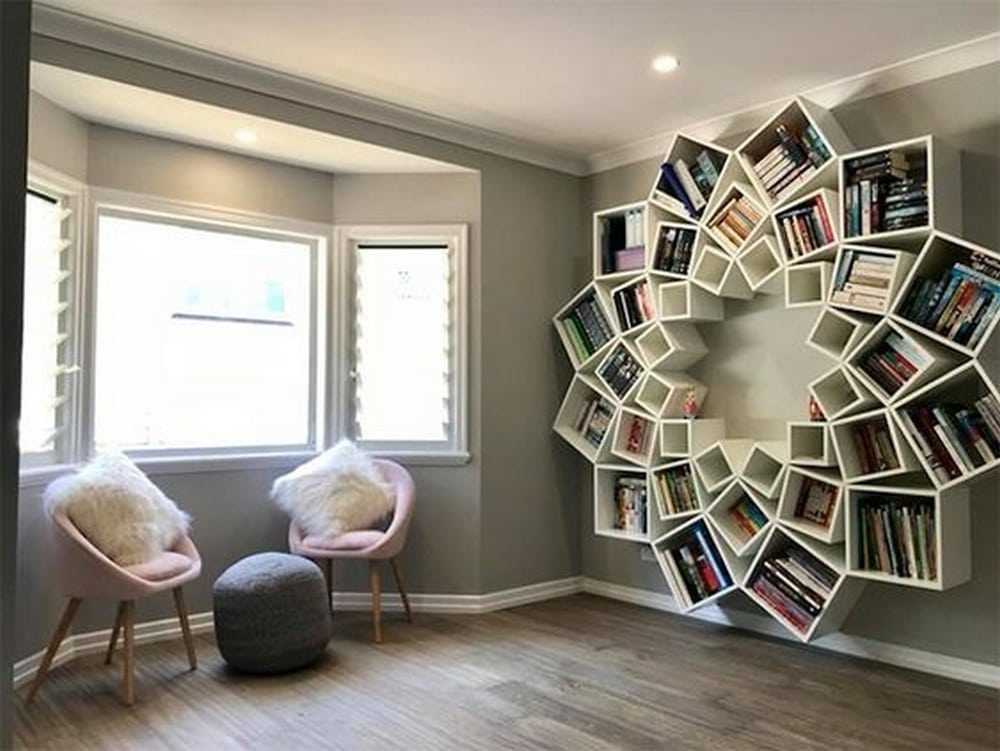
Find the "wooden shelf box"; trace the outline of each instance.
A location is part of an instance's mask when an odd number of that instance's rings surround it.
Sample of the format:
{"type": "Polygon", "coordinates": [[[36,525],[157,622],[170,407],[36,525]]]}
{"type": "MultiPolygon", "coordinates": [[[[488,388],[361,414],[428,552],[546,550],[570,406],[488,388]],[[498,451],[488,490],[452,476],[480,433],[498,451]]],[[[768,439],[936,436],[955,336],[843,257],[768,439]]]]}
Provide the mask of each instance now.
{"type": "Polygon", "coordinates": [[[796,465],[827,467],[836,465],[836,461],[828,423],[824,421],[789,421],[787,425],[787,440],[789,448],[789,462],[796,465]]]}
{"type": "Polygon", "coordinates": [[[837,154],[853,149],[849,139],[829,112],[800,96],[788,103],[744,141],[736,150],[737,157],[744,166],[757,191],[761,194],[769,207],[793,200],[818,186],[834,187],[837,179],[837,154]]]}
{"type": "Polygon", "coordinates": [[[893,319],[913,328],[933,340],[947,345],[968,356],[977,356],[996,328],[1000,315],[1000,254],[938,231],[929,236],[918,256],[903,286],[893,310],[893,319]]]}
{"type": "Polygon", "coordinates": [[[660,317],[664,321],[719,321],[724,319],[723,299],[688,281],[679,281],[659,284],[658,296],[660,317]]]}
{"type": "Polygon", "coordinates": [[[843,478],[850,482],[864,482],[917,472],[920,466],[914,453],[895,420],[891,418],[888,410],[882,409],[860,414],[831,423],[834,445],[843,478]]]}
{"type": "Polygon", "coordinates": [[[961,187],[959,154],[944,142],[931,135],[845,154],[840,161],[839,191],[841,196],[841,237],[846,241],[864,240],[891,241],[894,246],[919,243],[931,228],[957,234],[961,232],[961,187]]]}
{"type": "Polygon", "coordinates": [[[725,438],[725,421],[717,418],[701,418],[685,419],[665,419],[660,422],[660,452],[663,457],[688,458],[700,452],[709,446],[725,438]]]}
{"type": "Polygon", "coordinates": [[[827,544],[837,543],[844,539],[843,503],[844,488],[839,473],[834,470],[814,470],[790,465],[785,476],[777,508],[777,519],[785,526],[827,544]]]}
{"type": "Polygon", "coordinates": [[[683,611],[687,612],[715,601],[727,594],[738,589],[738,583],[745,569],[745,564],[723,543],[719,540],[711,525],[701,517],[697,517],[667,532],[653,543],[653,551],[674,596],[683,611]]]}
{"type": "Polygon", "coordinates": [[[808,345],[839,362],[852,353],[873,325],[870,322],[857,315],[850,314],[825,305],[805,341],[808,345]]]}
{"type": "Polygon", "coordinates": [[[853,245],[842,245],[838,251],[829,299],[832,306],[858,312],[878,315],[887,313],[895,301],[895,297],[914,260],[914,256],[906,251],[853,245]]]}
{"type": "Polygon", "coordinates": [[[771,524],[773,511],[766,502],[757,495],[756,491],[738,478],[734,478],[711,504],[707,510],[706,515],[720,535],[736,555],[741,557],[750,555],[764,538],[771,524]]]}
{"type": "Polygon", "coordinates": [[[969,494],[965,488],[939,491],[910,488],[888,488],[881,486],[850,486],[846,494],[846,567],[849,575],[870,580],[940,591],[967,582],[971,577],[971,548],[969,494]]]}
{"type": "Polygon", "coordinates": [[[829,293],[831,281],[833,264],[826,261],[815,261],[785,266],[785,308],[793,308],[823,305],[829,293]]]}
{"type": "Polygon", "coordinates": [[[919,463],[939,488],[948,488],[1000,468],[1000,396],[995,385],[977,361],[970,361],[926,385],[898,403],[895,414],[909,447],[913,449],[919,463]]]}
{"type": "Polygon", "coordinates": [[[838,547],[828,546],[777,526],[772,527],[756,555],[744,579],[743,588],[749,597],[799,639],[805,642],[838,629],[863,589],[864,582],[845,576],[845,561],[843,551],[838,547]],[[812,603],[811,611],[783,593],[773,581],[782,577],[792,577],[792,588],[796,593],[805,590],[810,594],[796,596],[812,603]]]}
{"type": "Polygon", "coordinates": [[[594,531],[596,535],[640,542],[650,542],[653,538],[654,524],[646,472],[633,466],[596,464],[594,468],[593,488],[594,492],[594,531]]]}
{"type": "Polygon", "coordinates": [[[611,457],[611,437],[619,409],[617,403],[606,393],[605,388],[595,377],[584,374],[576,374],[572,380],[555,418],[554,429],[559,435],[591,462],[603,462],[611,457]]]}

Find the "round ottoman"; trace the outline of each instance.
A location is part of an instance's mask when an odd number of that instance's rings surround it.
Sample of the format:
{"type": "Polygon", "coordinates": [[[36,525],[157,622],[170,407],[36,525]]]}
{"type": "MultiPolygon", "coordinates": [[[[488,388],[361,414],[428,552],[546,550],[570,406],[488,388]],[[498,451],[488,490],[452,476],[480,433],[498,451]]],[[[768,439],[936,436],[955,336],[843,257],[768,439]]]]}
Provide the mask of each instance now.
{"type": "Polygon", "coordinates": [[[215,633],[219,650],[228,664],[238,670],[255,673],[277,673],[305,666],[317,660],[324,652],[332,633],[332,624],[324,579],[318,567],[307,559],[290,554],[270,552],[252,555],[232,565],[215,580],[213,590],[215,633]]]}

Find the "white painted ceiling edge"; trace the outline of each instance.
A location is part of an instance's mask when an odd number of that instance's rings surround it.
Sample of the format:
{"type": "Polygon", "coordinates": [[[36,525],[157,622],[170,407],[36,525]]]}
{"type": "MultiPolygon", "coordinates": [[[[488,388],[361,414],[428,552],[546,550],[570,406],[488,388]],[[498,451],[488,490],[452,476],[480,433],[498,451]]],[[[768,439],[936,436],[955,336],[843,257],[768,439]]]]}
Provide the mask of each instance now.
{"type": "MultiPolygon", "coordinates": [[[[583,176],[663,155],[674,132],[663,133],[592,155],[583,159],[490,131],[330,86],[317,83],[115,25],[42,5],[35,5],[31,30],[39,37],[65,41],[186,73],[197,71],[197,76],[292,100],[309,103],[338,113],[579,176],[583,176]]],[[[827,108],[1000,61],[1000,33],[993,33],[798,93],[827,108]]],[[[725,134],[750,131],[768,117],[785,99],[769,102],[681,128],[683,132],[709,141],[725,134]]]]}

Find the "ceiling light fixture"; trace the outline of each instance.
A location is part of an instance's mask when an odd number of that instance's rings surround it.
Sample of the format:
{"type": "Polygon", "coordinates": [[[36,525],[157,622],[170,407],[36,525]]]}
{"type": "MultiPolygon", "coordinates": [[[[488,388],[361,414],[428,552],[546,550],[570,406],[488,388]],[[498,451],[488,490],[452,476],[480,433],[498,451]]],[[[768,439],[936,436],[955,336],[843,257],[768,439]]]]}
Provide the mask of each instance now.
{"type": "Polygon", "coordinates": [[[679,62],[676,57],[669,55],[658,55],[652,62],[652,69],[658,73],[663,74],[672,72],[678,68],[679,62]]]}
{"type": "Polygon", "coordinates": [[[248,128],[241,128],[235,131],[234,136],[236,140],[244,144],[249,145],[255,144],[257,141],[257,137],[256,133],[248,128]]]}

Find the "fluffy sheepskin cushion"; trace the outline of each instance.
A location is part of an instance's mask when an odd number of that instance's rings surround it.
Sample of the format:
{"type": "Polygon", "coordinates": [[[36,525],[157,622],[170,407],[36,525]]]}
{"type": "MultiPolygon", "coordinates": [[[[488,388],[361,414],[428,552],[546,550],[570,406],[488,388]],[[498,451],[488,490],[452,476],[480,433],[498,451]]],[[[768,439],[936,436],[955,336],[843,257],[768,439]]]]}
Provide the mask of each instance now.
{"type": "Polygon", "coordinates": [[[189,531],[190,517],[182,511],[139,470],[131,460],[119,453],[104,453],[97,455],[74,474],[58,478],[47,487],[43,498],[48,514],[63,512],[92,544],[120,566],[131,566],[148,562],[171,548],[178,538],[189,531]]]}
{"type": "Polygon", "coordinates": [[[334,537],[348,531],[371,528],[395,507],[395,494],[392,486],[384,482],[372,459],[348,440],[342,440],[335,446],[276,480],[273,485],[271,495],[276,504],[292,517],[304,536],[334,537]]]}

